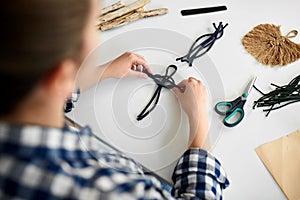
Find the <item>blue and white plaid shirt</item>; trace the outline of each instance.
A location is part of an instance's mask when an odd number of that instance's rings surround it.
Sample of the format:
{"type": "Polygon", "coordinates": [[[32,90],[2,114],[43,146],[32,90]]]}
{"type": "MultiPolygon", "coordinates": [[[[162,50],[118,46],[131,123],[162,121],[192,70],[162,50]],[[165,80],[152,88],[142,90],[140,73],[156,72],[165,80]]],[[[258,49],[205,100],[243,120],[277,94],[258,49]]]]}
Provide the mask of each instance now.
{"type": "Polygon", "coordinates": [[[200,149],[191,149],[186,151],[180,159],[173,173],[174,186],[171,194],[166,190],[162,189],[160,182],[156,178],[144,174],[140,166],[132,159],[120,154],[112,153],[99,149],[98,141],[93,137],[90,128],[87,127],[78,132],[71,131],[68,127],[61,129],[37,126],[25,125],[13,125],[0,122],[0,199],[74,199],[185,199],[222,199],[222,190],[228,186],[229,184],[226,174],[218,160],[208,152],[200,149]]]}

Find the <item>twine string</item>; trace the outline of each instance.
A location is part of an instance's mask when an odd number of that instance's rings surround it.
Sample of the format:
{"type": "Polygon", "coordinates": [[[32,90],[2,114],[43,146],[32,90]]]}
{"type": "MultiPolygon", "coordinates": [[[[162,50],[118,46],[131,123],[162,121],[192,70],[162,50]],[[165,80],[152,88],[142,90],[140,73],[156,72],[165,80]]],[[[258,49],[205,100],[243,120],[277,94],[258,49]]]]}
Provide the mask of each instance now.
{"type": "Polygon", "coordinates": [[[288,38],[295,38],[297,36],[298,32],[297,30],[293,30],[291,31],[287,34],[286,35],[285,37],[288,38]]]}

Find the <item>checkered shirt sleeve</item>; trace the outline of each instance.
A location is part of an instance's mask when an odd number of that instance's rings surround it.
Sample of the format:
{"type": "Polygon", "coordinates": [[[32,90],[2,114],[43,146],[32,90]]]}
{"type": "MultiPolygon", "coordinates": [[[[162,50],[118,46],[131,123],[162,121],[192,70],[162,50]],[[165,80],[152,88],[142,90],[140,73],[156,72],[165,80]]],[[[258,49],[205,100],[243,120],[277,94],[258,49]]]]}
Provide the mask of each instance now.
{"type": "Polygon", "coordinates": [[[180,159],[174,171],[173,175],[174,187],[171,195],[167,190],[163,189],[161,183],[155,177],[144,174],[141,166],[132,159],[118,153],[100,150],[98,144],[92,136],[91,130],[87,127],[76,133],[65,128],[61,129],[33,126],[20,126],[4,124],[0,124],[0,199],[49,199],[53,200],[68,199],[182,199],[222,199],[222,190],[227,187],[229,183],[225,173],[218,160],[208,152],[198,149],[191,149],[186,151],[180,159]]]}
{"type": "Polygon", "coordinates": [[[206,151],[199,149],[193,148],[195,149],[190,149],[185,152],[179,161],[173,173],[172,179],[174,183],[174,186],[172,191],[172,195],[179,198],[186,199],[192,199],[196,197],[200,199],[222,199],[222,190],[226,188],[229,184],[226,174],[223,168],[220,163],[213,155],[206,151]]]}

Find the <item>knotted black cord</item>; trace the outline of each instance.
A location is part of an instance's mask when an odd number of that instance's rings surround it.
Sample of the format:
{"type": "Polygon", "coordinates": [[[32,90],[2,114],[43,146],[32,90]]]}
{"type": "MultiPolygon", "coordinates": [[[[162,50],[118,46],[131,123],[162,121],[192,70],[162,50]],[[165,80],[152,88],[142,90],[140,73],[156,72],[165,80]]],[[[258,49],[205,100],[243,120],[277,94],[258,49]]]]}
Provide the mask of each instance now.
{"type": "Polygon", "coordinates": [[[154,74],[156,75],[151,74],[145,70],[144,71],[148,76],[149,77],[154,80],[154,81],[157,85],[157,87],[153,95],[148,103],[142,111],[137,117],[138,122],[139,121],[143,119],[152,111],[153,111],[157,104],[159,100],[162,88],[173,89],[171,88],[177,87],[182,93],[184,92],[184,88],[182,88],[177,85],[172,77],[176,72],[177,71],[177,67],[175,65],[171,65],[169,66],[168,66],[164,75],[154,74]],[[151,108],[149,109],[147,108],[149,108],[151,104],[153,104],[151,108]],[[170,70],[174,70],[172,71],[170,73],[170,70]],[[154,105],[153,103],[154,100],[154,105]]]}
{"type": "Polygon", "coordinates": [[[266,117],[270,114],[271,111],[276,110],[291,104],[298,102],[300,102],[300,75],[299,75],[293,79],[288,85],[280,86],[276,85],[272,83],[271,85],[276,87],[276,89],[266,94],[261,91],[256,87],[253,88],[257,90],[257,91],[263,95],[263,96],[256,101],[254,101],[253,109],[255,109],[255,107],[270,107],[262,111],[267,112],[266,117]]]}
{"type": "Polygon", "coordinates": [[[198,58],[208,52],[212,47],[217,39],[221,38],[223,35],[223,31],[226,27],[228,25],[227,23],[223,26],[222,22],[220,22],[217,28],[215,23],[213,23],[214,29],[215,27],[215,32],[213,33],[203,35],[196,39],[196,41],[194,42],[189,50],[189,52],[184,56],[176,59],[176,61],[180,60],[182,62],[187,62],[191,68],[193,61],[197,58],[198,58]],[[197,45],[196,44],[202,39],[204,39],[204,41],[197,45]],[[200,52],[205,49],[205,51],[201,53],[200,52]]]}

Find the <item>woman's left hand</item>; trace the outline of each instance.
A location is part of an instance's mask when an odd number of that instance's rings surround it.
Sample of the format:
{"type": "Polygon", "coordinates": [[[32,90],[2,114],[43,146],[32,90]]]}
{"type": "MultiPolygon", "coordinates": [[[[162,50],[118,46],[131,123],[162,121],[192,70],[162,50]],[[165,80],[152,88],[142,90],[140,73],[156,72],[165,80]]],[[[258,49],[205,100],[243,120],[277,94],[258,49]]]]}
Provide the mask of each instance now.
{"type": "Polygon", "coordinates": [[[136,77],[141,78],[147,78],[147,75],[142,71],[144,70],[149,71],[147,72],[152,73],[151,69],[149,67],[145,58],[139,55],[133,53],[127,52],[126,52],[114,60],[102,66],[104,69],[101,79],[112,78],[136,77]]]}

